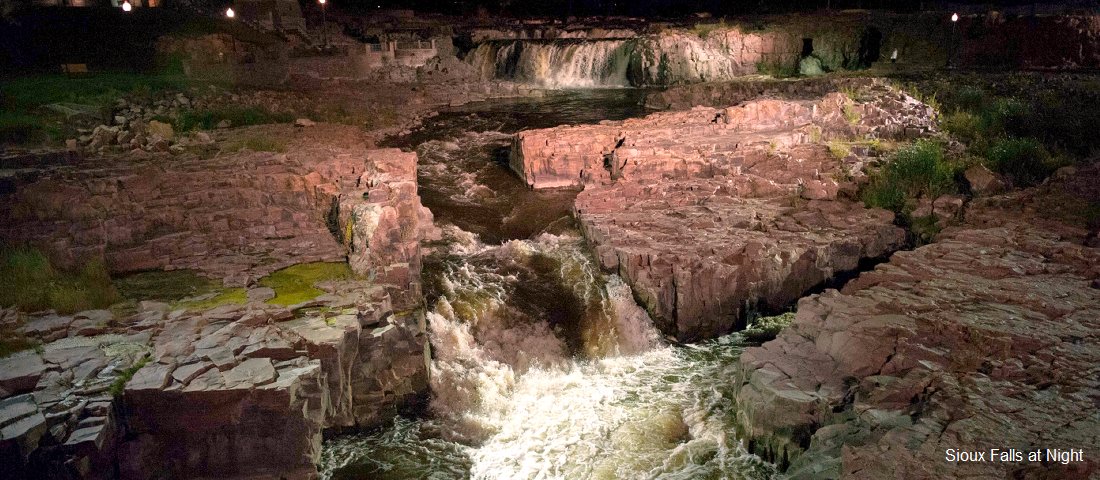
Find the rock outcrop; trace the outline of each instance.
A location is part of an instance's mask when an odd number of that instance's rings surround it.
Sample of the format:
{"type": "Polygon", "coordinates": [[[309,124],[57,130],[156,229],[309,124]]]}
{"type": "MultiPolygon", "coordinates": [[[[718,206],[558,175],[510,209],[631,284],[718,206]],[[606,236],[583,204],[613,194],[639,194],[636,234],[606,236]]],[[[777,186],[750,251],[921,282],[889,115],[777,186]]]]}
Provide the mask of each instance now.
{"type": "Polygon", "coordinates": [[[795,320],[776,340],[743,352],[737,397],[740,427],[752,450],[785,466],[791,478],[1094,478],[1100,470],[1100,428],[1095,407],[1100,394],[1100,296],[1095,279],[1100,278],[1100,249],[1084,245],[1091,235],[1081,206],[1100,203],[1100,168],[1093,166],[1037,189],[973,201],[963,224],[943,230],[934,244],[893,255],[890,261],[848,283],[840,292],[832,290],[800,300],[795,320]],[[947,449],[988,452],[993,448],[1028,453],[1040,450],[1040,458],[968,463],[945,461],[947,449]],[[1084,452],[1079,458],[1049,457],[1047,449],[1084,452]]]}
{"type": "Polygon", "coordinates": [[[924,135],[932,131],[932,111],[926,106],[878,83],[861,91],[867,100],[860,103],[835,92],[817,101],[759,100],[724,109],[699,107],[685,112],[658,113],[642,119],[520,132],[515,138],[511,167],[533,188],[584,186],[575,203],[575,212],[603,267],[620,273],[664,332],[685,341],[717,336],[743,324],[746,311],[778,309],[841,272],[855,269],[860,261],[886,255],[901,247],[906,237],[889,212],[869,210],[843,196],[851,194],[868,158],[854,155],[838,159],[821,143],[821,139],[886,138],[924,135]]]}
{"type": "Polygon", "coordinates": [[[25,228],[45,229],[53,238],[103,250],[116,270],[120,265],[113,241],[78,232],[100,232],[107,227],[148,233],[149,219],[168,219],[151,240],[146,234],[130,236],[125,248],[153,254],[161,251],[171,263],[140,264],[150,267],[194,267],[250,282],[257,273],[275,267],[258,260],[267,255],[279,256],[281,262],[296,263],[318,258],[347,259],[358,276],[317,285],[326,292],[313,300],[287,307],[268,304],[275,291],[258,288],[249,291],[247,304],[200,308],[145,301],[132,310],[83,312],[69,316],[43,312],[27,316],[4,310],[0,326],[43,344],[0,360],[0,461],[11,478],[314,478],[323,429],[372,426],[420,399],[428,384],[428,356],[420,283],[420,239],[434,235],[431,215],[420,203],[416,187],[416,155],[394,149],[370,150],[351,142],[330,143],[315,139],[285,155],[247,151],[229,157],[239,163],[202,161],[176,166],[138,163],[129,178],[144,188],[108,178],[126,167],[117,163],[101,171],[99,162],[60,168],[17,190],[12,210],[27,212],[25,228]],[[180,243],[159,244],[166,237],[175,242],[200,242],[201,248],[176,252],[180,243]],[[32,201],[46,197],[58,199],[52,211],[32,201]],[[42,214],[59,216],[40,225],[30,221],[42,214]],[[199,166],[219,167],[198,173],[199,166]],[[254,231],[260,238],[242,239],[254,231]]]}

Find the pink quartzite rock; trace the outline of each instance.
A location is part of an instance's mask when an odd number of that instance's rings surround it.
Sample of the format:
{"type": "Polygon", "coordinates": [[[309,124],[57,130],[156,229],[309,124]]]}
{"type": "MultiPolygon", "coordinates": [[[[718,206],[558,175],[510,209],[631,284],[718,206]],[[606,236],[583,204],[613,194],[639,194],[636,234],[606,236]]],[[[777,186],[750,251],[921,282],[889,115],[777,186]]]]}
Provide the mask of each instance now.
{"type": "Polygon", "coordinates": [[[686,341],[718,336],[742,324],[746,308],[780,308],[838,273],[855,269],[862,259],[881,257],[901,247],[905,232],[894,226],[892,213],[870,210],[838,195],[863,169],[867,158],[853,155],[837,160],[822,143],[821,139],[890,138],[933,131],[933,113],[926,105],[876,82],[862,89],[866,102],[856,102],[837,92],[815,101],[758,100],[723,109],[698,107],[687,111],[654,114],[641,119],[520,132],[515,138],[511,167],[533,188],[584,186],[576,200],[575,213],[603,268],[618,271],[664,331],[686,341]]]}
{"type": "Polygon", "coordinates": [[[946,229],[934,244],[894,255],[890,261],[848,283],[841,292],[832,290],[800,300],[796,320],[773,341],[742,353],[737,397],[739,429],[756,453],[788,465],[790,478],[1094,478],[1100,471],[1100,424],[1095,413],[1100,385],[1100,296],[1090,283],[1100,276],[1100,249],[1082,245],[1089,232],[1074,205],[1100,201],[1100,167],[1092,166],[1069,178],[1028,191],[977,200],[968,207],[964,224],[946,229]],[[1021,461],[956,463],[943,460],[948,448],[971,450],[1082,449],[1084,458],[1070,463],[1021,461]]]}

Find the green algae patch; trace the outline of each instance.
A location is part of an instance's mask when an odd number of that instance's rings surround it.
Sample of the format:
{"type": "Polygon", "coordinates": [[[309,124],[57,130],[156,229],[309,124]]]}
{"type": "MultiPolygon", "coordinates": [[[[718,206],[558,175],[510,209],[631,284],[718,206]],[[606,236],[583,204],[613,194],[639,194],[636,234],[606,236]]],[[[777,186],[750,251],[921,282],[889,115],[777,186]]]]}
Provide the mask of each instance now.
{"type": "Polygon", "coordinates": [[[191,300],[174,303],[173,308],[185,308],[193,310],[206,310],[226,305],[242,305],[247,303],[247,298],[246,289],[242,288],[223,288],[220,292],[211,297],[199,300],[191,300]]]}
{"type": "Polygon", "coordinates": [[[347,263],[337,262],[332,263],[324,262],[316,262],[296,265],[277,271],[261,279],[258,284],[275,290],[276,296],[268,301],[269,304],[288,306],[297,304],[311,300],[327,292],[316,287],[321,282],[345,279],[354,275],[347,263]]]}

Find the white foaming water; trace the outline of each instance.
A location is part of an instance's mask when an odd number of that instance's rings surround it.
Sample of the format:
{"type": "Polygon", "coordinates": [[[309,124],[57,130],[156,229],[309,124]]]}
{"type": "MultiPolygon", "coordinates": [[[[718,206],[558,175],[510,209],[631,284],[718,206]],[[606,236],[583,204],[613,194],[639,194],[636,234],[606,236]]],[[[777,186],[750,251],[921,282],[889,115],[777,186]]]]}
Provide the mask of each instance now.
{"type": "Polygon", "coordinates": [[[634,43],[628,40],[586,40],[584,41],[550,42],[515,41],[504,43],[483,43],[469,55],[467,61],[479,69],[484,78],[505,78],[533,83],[547,87],[558,88],[623,87],[631,86],[627,75],[634,43]]]}
{"type": "Polygon", "coordinates": [[[629,287],[616,276],[604,277],[583,249],[583,240],[575,236],[541,235],[534,240],[509,242],[489,247],[467,232],[451,227],[447,229],[451,259],[440,282],[441,296],[428,315],[433,350],[431,419],[411,421],[399,419],[393,427],[370,436],[339,439],[326,445],[321,473],[327,478],[619,479],[771,478],[775,469],[746,452],[734,436],[732,382],[739,348],[728,340],[695,347],[663,346],[647,315],[633,301],[629,287]],[[525,308],[532,282],[557,283],[562,289],[548,289],[581,318],[574,324],[553,323],[554,309],[525,308]],[[580,329],[571,345],[569,329],[580,329]]]}

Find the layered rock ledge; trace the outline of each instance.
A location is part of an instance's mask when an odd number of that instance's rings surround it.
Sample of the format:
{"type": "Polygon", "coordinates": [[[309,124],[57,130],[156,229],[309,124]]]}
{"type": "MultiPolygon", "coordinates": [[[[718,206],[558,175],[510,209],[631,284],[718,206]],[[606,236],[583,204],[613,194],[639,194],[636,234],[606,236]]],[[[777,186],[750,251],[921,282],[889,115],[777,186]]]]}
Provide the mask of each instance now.
{"type": "Polygon", "coordinates": [[[906,237],[889,212],[867,209],[849,198],[872,152],[836,158],[821,141],[832,139],[916,137],[933,132],[932,111],[921,103],[878,82],[861,89],[860,102],[836,92],[815,101],[758,100],[723,109],[698,107],[689,111],[652,114],[642,119],[520,132],[516,137],[510,166],[533,188],[584,186],[575,203],[575,213],[604,268],[619,272],[664,332],[684,342],[717,336],[743,324],[747,311],[780,308],[840,272],[856,269],[860,261],[886,255],[901,247],[906,237]]]}
{"type": "MultiPolygon", "coordinates": [[[[422,308],[420,239],[434,234],[430,214],[420,203],[416,185],[416,155],[393,149],[371,150],[364,143],[315,141],[284,154],[248,152],[176,165],[138,162],[128,180],[108,180],[126,166],[119,163],[104,171],[97,162],[59,167],[20,185],[7,208],[24,212],[29,229],[37,218],[50,238],[87,247],[80,256],[103,252],[116,271],[135,267],[122,252],[142,252],[146,267],[191,267],[244,282],[282,265],[318,259],[346,259],[358,276],[316,285],[325,292],[317,298],[286,307],[266,303],[275,293],[250,287],[246,304],[201,308],[147,301],[130,311],[95,310],[71,315],[1,311],[0,324],[43,344],[0,360],[0,461],[11,478],[314,478],[324,429],[373,426],[421,398],[428,385],[428,352],[422,308]],[[195,246],[178,257],[169,254],[178,244],[195,246]],[[55,210],[41,208],[51,198],[57,201],[55,210]],[[131,232],[119,246],[117,232],[131,232]],[[73,195],[62,202],[58,191],[73,195]]],[[[355,139],[349,129],[332,138],[355,139]]]]}
{"type": "Polygon", "coordinates": [[[741,432],[755,452],[789,467],[790,478],[1095,478],[1100,472],[1100,418],[1096,417],[1100,393],[1100,251],[1080,214],[1100,202],[1100,168],[1093,166],[1039,188],[971,202],[963,224],[944,230],[934,244],[898,254],[842,288],[800,300],[795,321],[774,340],[743,352],[737,399],[741,432]],[[1023,452],[1042,451],[1041,461],[952,462],[944,460],[948,449],[989,452],[993,448],[1023,452]],[[1047,457],[1047,449],[1084,451],[1082,457],[1065,463],[1047,457]]]}

